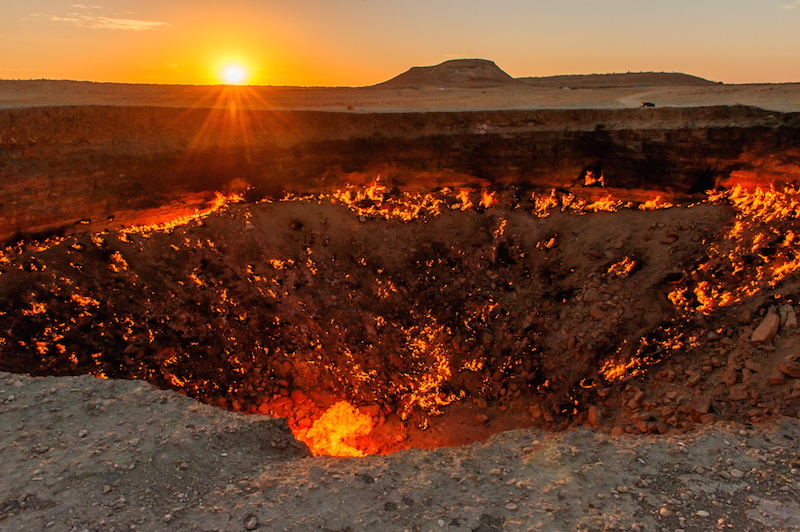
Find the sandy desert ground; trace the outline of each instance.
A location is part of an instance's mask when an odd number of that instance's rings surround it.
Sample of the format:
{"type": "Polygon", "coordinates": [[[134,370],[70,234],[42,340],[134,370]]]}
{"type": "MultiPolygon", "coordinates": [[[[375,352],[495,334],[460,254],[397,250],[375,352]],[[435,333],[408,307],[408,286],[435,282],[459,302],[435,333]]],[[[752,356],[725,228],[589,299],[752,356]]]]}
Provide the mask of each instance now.
{"type": "MultiPolygon", "coordinates": [[[[477,182],[464,189],[402,190],[357,187],[337,196],[324,191],[283,201],[237,199],[176,223],[129,230],[117,220],[89,220],[59,237],[8,243],[0,258],[0,419],[0,530],[109,531],[372,530],[446,531],[797,530],[800,526],[800,339],[800,282],[795,275],[798,192],[790,187],[772,196],[731,188],[716,195],[676,194],[668,205],[663,192],[633,191],[575,187],[554,192],[517,184],[477,182]],[[370,413],[376,437],[350,442],[370,452],[397,452],[353,458],[314,456],[297,440],[339,395],[370,413]],[[413,382],[427,382],[442,354],[458,371],[452,381],[425,388],[429,399],[446,404],[443,415],[426,413],[413,382]],[[262,349],[258,330],[269,336],[272,355],[262,349]],[[400,373],[409,381],[393,387],[390,379],[400,373]],[[331,370],[355,364],[365,373],[331,370]],[[319,345],[328,358],[318,357],[308,346],[319,345]],[[410,404],[411,418],[397,415],[410,404]]],[[[791,132],[791,113],[800,112],[800,85],[647,85],[637,78],[633,87],[556,88],[524,82],[351,88],[165,87],[43,81],[0,81],[0,106],[13,121],[21,109],[57,106],[113,106],[322,111],[350,114],[551,109],[627,109],[649,100],[660,107],[753,106],[776,113],[791,132]]],[[[41,141],[20,145],[0,135],[0,153],[15,173],[26,167],[41,141]]],[[[798,164],[788,155],[779,161],[751,157],[746,164],[792,176],[798,164]]],[[[757,116],[755,128],[769,128],[772,118],[757,116]]],[[[681,128],[700,115],[685,115],[681,128]]]]}
{"type": "Polygon", "coordinates": [[[744,105],[782,112],[800,112],[800,84],[767,84],[684,86],[672,86],[560,89],[556,87],[538,87],[523,83],[502,84],[475,88],[455,86],[332,88],[254,87],[199,87],[143,85],[127,85],[81,82],[56,82],[43,80],[19,82],[0,81],[0,108],[65,105],[117,105],[183,107],[228,107],[233,97],[242,109],[313,110],[340,112],[386,112],[524,109],[609,109],[638,108],[642,102],[651,102],[663,107],[694,107],[720,105],[744,105]]]}

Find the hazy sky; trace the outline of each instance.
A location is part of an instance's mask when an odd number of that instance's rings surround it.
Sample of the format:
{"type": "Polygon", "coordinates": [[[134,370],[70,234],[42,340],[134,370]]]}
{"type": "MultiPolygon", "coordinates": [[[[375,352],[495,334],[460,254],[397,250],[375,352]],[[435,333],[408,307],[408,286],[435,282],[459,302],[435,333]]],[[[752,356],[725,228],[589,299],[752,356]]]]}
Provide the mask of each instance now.
{"type": "Polygon", "coordinates": [[[238,63],[249,72],[249,83],[283,85],[369,85],[383,81],[413,66],[432,65],[453,58],[488,58],[514,77],[637,71],[678,71],[728,83],[800,81],[800,0],[173,0],[85,0],[87,5],[58,0],[0,0],[0,79],[68,79],[129,82],[207,84],[220,82],[219,72],[227,63],[238,63]]]}

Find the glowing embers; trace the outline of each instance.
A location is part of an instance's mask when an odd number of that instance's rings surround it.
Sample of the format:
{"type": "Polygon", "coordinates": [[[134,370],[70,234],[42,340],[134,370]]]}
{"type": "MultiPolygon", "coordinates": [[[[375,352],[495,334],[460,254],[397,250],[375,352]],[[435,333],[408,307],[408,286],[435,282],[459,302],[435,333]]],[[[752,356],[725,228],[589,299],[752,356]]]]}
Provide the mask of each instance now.
{"type": "Polygon", "coordinates": [[[114,272],[118,273],[129,269],[128,264],[122,255],[119,251],[114,251],[110,258],[112,262],[110,267],[114,272]]]}
{"type": "Polygon", "coordinates": [[[404,221],[410,221],[426,215],[437,216],[441,214],[443,199],[434,194],[410,194],[392,195],[388,187],[380,185],[377,182],[371,186],[358,188],[349,186],[332,194],[332,198],[341,203],[359,215],[366,217],[378,217],[388,219],[398,219],[404,221]]]}
{"type": "Polygon", "coordinates": [[[31,308],[26,310],[22,310],[22,314],[25,316],[32,316],[47,313],[47,307],[43,302],[31,301],[31,308]]]}
{"type": "Polygon", "coordinates": [[[800,188],[788,187],[780,191],[772,188],[765,190],[758,188],[750,192],[738,186],[730,191],[709,196],[709,201],[731,204],[737,212],[735,221],[725,235],[710,246],[706,259],[696,265],[687,277],[690,281],[687,286],[681,286],[671,291],[668,296],[674,305],[685,312],[709,314],[715,310],[733,304],[753,295],[766,288],[773,287],[800,268],[800,255],[796,250],[796,235],[800,230],[798,219],[800,208],[800,188]]]}
{"type": "Polygon", "coordinates": [[[77,293],[70,294],[70,299],[84,308],[99,307],[100,303],[95,299],[91,297],[82,295],[77,293]]]}
{"type": "Polygon", "coordinates": [[[356,447],[357,445],[356,439],[367,435],[372,431],[373,425],[370,415],[360,412],[346,401],[339,401],[332,406],[320,417],[313,424],[305,434],[301,431],[296,434],[297,438],[307,444],[314,456],[329,455],[329,456],[356,457],[365,456],[365,452],[356,447]]]}
{"type": "MultiPolygon", "coordinates": [[[[464,397],[464,392],[446,394],[441,391],[451,378],[452,372],[450,365],[450,359],[451,353],[445,345],[445,339],[449,336],[443,327],[433,324],[412,327],[405,330],[407,345],[412,360],[417,361],[417,367],[428,369],[413,376],[409,375],[402,375],[403,379],[394,381],[393,386],[393,391],[405,399],[399,410],[401,418],[406,419],[410,416],[415,406],[430,414],[441,414],[440,407],[450,404],[464,397]]],[[[426,316],[427,320],[432,320],[431,316],[426,316]]]]}
{"type": "Polygon", "coordinates": [[[647,336],[640,338],[637,343],[635,354],[631,356],[633,351],[629,342],[625,339],[615,353],[606,359],[600,369],[600,375],[608,382],[622,382],[634,377],[643,375],[647,367],[677,352],[687,348],[697,348],[700,344],[696,334],[688,334],[679,327],[663,326],[657,328],[647,336]]]}
{"type": "Polygon", "coordinates": [[[625,208],[632,208],[635,204],[617,199],[610,195],[607,195],[594,201],[590,201],[580,198],[570,193],[561,193],[554,189],[547,194],[535,193],[532,194],[530,200],[533,205],[532,214],[538,218],[543,218],[547,217],[556,210],[576,214],[584,214],[594,212],[615,212],[620,209],[625,208]]]}
{"type": "MultiPolygon", "coordinates": [[[[504,193],[483,188],[453,188],[446,187],[430,192],[402,192],[380,184],[377,179],[371,186],[350,185],[330,193],[299,195],[287,194],[281,201],[333,202],[341,204],[363,218],[397,219],[406,222],[420,218],[438,217],[448,210],[483,210],[493,208],[518,208],[520,204],[504,193]]],[[[643,202],[618,199],[610,192],[601,197],[596,196],[592,199],[583,198],[568,192],[561,192],[553,189],[547,192],[533,192],[525,201],[533,206],[531,213],[538,218],[544,218],[556,211],[583,214],[598,212],[615,212],[621,209],[637,209],[646,211],[672,208],[673,204],[663,200],[661,195],[643,202]]]]}

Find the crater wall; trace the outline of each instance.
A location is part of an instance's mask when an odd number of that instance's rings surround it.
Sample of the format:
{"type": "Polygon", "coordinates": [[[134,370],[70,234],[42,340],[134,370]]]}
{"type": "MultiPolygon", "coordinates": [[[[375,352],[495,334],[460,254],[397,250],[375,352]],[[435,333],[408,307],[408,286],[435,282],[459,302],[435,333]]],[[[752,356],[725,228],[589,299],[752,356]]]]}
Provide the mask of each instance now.
{"type": "Polygon", "coordinates": [[[0,238],[7,240],[20,234],[67,230],[79,221],[101,223],[123,214],[177,204],[192,208],[218,191],[248,190],[252,199],[337,188],[347,184],[365,184],[380,177],[382,184],[408,189],[447,186],[489,186],[511,182],[550,187],[579,186],[588,171],[604,176],[606,185],[620,189],[649,188],[669,194],[689,194],[739,181],[760,184],[800,180],[800,116],[738,106],[691,108],[390,113],[352,113],[92,106],[75,106],[1,110],[0,121],[0,238]]]}

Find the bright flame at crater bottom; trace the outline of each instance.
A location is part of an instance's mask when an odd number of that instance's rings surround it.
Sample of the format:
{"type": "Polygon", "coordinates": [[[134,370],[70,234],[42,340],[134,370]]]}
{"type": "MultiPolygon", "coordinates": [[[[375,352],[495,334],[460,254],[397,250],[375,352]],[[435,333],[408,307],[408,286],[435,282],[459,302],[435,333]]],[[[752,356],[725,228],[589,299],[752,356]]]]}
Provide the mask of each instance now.
{"type": "Polygon", "coordinates": [[[314,456],[322,455],[348,457],[359,457],[366,456],[364,452],[354,446],[356,438],[368,435],[373,427],[371,417],[358,411],[346,401],[339,401],[327,410],[311,427],[305,435],[297,438],[306,443],[314,456]]]}

